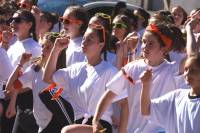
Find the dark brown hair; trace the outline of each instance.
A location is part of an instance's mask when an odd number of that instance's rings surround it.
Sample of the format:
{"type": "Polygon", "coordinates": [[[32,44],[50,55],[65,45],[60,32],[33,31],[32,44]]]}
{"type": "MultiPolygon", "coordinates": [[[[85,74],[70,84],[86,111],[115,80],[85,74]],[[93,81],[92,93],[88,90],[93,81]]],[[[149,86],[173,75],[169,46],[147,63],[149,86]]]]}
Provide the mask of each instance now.
{"type": "Polygon", "coordinates": [[[89,22],[88,18],[88,14],[84,7],[77,5],[73,5],[75,6],[71,6],[66,9],[67,10],[69,10],[75,18],[82,21],[83,23],[80,28],[80,33],[83,35],[86,30],[88,26],[88,20],[89,22]]]}

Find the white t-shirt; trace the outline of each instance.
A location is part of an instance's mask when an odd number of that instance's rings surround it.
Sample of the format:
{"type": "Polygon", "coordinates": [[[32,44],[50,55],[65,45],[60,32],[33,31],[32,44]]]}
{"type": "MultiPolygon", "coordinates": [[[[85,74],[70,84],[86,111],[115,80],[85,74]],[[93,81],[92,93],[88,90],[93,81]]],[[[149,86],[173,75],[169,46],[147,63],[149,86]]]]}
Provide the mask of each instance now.
{"type": "Polygon", "coordinates": [[[34,65],[33,65],[29,67],[28,67],[24,73],[23,74],[23,75],[19,77],[20,82],[23,84],[23,88],[30,87],[28,88],[32,88],[33,96],[33,114],[36,120],[36,122],[39,127],[39,132],[46,128],[49,123],[50,122],[52,118],[52,114],[46,107],[40,99],[39,96],[40,91],[48,86],[50,84],[48,84],[43,81],[42,80],[43,70],[38,71],[40,72],[35,72],[33,68],[34,68],[34,65]]]}
{"type": "MultiPolygon", "coordinates": [[[[106,90],[106,83],[115,75],[117,71],[118,70],[109,63],[104,61],[101,61],[101,63],[95,66],[90,66],[85,62],[77,63],[67,68],[63,69],[61,69],[55,72],[53,77],[54,81],[58,86],[63,88],[66,92],[61,94],[65,94],[66,95],[62,97],[68,98],[67,99],[72,105],[74,109],[75,114],[75,118],[76,120],[81,118],[85,116],[85,117],[89,117],[94,115],[97,104],[100,98],[106,90]]],[[[108,121],[106,122],[112,123],[111,118],[112,113],[112,109],[110,106],[105,112],[102,117],[102,119],[108,121]]]]}
{"type": "MultiPolygon", "coordinates": [[[[27,39],[21,41],[17,40],[14,44],[10,46],[7,52],[8,56],[9,57],[12,64],[14,68],[15,68],[15,67],[19,62],[20,58],[23,53],[30,53],[32,54],[32,58],[39,57],[41,54],[41,50],[42,50],[40,45],[35,41],[31,38],[27,38],[27,39]]],[[[23,66],[23,71],[29,66],[30,66],[31,62],[30,64],[31,61],[30,61],[23,66]]]]}
{"type": "MultiPolygon", "coordinates": [[[[141,81],[139,81],[139,77],[143,71],[147,69],[148,67],[146,63],[145,63],[143,59],[139,59],[141,60],[136,60],[128,64],[124,67],[125,72],[135,81],[134,85],[127,80],[121,70],[107,85],[107,88],[111,90],[113,92],[118,95],[125,89],[129,90],[128,91],[128,95],[129,113],[128,132],[130,133],[146,131],[151,132],[150,130],[154,130],[159,131],[161,127],[152,123],[148,123],[147,119],[141,115],[140,110],[140,101],[141,85],[141,81]]],[[[151,66],[153,75],[152,82],[152,88],[150,92],[150,96],[151,98],[155,98],[167,93],[168,92],[172,90],[176,89],[176,84],[174,78],[174,74],[175,68],[174,70],[173,65],[165,60],[163,63],[158,66],[154,67],[152,67],[151,66]]]]}
{"type": "Polygon", "coordinates": [[[186,53],[182,53],[174,51],[170,51],[169,54],[170,60],[173,62],[174,61],[179,64],[180,64],[182,60],[186,57],[186,53]]]}
{"type": "Polygon", "coordinates": [[[6,82],[13,69],[12,65],[9,58],[8,57],[7,53],[6,53],[5,49],[1,48],[0,49],[0,99],[3,99],[5,97],[3,91],[2,93],[3,86],[6,82]]]}
{"type": "Polygon", "coordinates": [[[82,62],[86,60],[84,59],[86,59],[84,54],[83,54],[81,46],[82,38],[83,37],[77,37],[79,38],[71,39],[68,45],[68,47],[66,51],[66,66],[69,66],[73,64],[78,62],[82,62]]]}
{"type": "Polygon", "coordinates": [[[188,95],[190,90],[188,89],[179,89],[174,91],[173,91],[163,96],[158,98],[151,101],[151,113],[149,118],[153,121],[160,124],[161,125],[165,128],[167,132],[172,133],[199,133],[200,131],[200,104],[200,98],[189,99],[188,95]]]}
{"type": "MultiPolygon", "coordinates": [[[[106,54],[107,58],[107,62],[109,62],[114,66],[116,66],[116,57],[117,59],[116,54],[112,53],[107,51],[106,54]]],[[[104,59],[104,54],[102,54],[102,59],[104,59]]]]}

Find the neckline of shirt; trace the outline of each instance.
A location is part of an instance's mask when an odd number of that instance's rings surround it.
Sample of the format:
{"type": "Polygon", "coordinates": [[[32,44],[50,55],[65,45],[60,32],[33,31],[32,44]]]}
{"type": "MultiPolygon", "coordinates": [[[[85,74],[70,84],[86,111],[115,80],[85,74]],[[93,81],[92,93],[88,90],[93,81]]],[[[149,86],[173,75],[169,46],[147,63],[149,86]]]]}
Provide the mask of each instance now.
{"type": "Polygon", "coordinates": [[[34,40],[30,37],[28,38],[27,38],[23,40],[17,40],[20,42],[25,42],[30,40],[34,40]]]}
{"type": "Polygon", "coordinates": [[[143,61],[146,65],[147,69],[149,67],[151,69],[153,70],[151,71],[155,71],[159,69],[164,66],[167,62],[165,59],[161,64],[160,64],[156,66],[151,66],[146,63],[144,59],[143,61]]]}

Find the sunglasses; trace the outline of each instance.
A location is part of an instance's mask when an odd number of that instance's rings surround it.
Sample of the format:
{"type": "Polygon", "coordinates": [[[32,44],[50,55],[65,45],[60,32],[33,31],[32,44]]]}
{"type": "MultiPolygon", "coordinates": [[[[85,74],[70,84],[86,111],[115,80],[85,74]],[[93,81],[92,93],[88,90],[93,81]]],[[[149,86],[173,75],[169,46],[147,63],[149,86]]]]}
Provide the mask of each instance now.
{"type": "Polygon", "coordinates": [[[26,8],[24,9],[28,8],[32,8],[32,5],[31,5],[24,3],[18,3],[18,7],[22,8],[26,8]]]}
{"type": "Polygon", "coordinates": [[[100,16],[101,17],[109,20],[109,24],[111,24],[111,16],[107,14],[103,13],[96,13],[95,16],[100,16]]]}
{"type": "Polygon", "coordinates": [[[61,17],[60,16],[59,21],[62,22],[64,24],[71,24],[72,23],[79,24],[83,21],[80,20],[72,19],[61,17]]]}
{"type": "Polygon", "coordinates": [[[104,44],[105,40],[105,30],[103,26],[101,25],[93,24],[89,24],[88,27],[92,29],[99,30],[103,31],[102,32],[103,39],[102,40],[102,41],[99,42],[103,42],[104,44]]]}
{"type": "Polygon", "coordinates": [[[25,21],[25,19],[21,17],[13,17],[9,20],[10,24],[11,22],[19,24],[20,23],[24,21],[25,21]]]}
{"type": "Polygon", "coordinates": [[[112,28],[128,28],[127,25],[126,25],[122,23],[112,23],[112,28]]]}
{"type": "Polygon", "coordinates": [[[1,25],[4,24],[9,25],[10,21],[8,20],[0,19],[0,23],[1,25]]]}

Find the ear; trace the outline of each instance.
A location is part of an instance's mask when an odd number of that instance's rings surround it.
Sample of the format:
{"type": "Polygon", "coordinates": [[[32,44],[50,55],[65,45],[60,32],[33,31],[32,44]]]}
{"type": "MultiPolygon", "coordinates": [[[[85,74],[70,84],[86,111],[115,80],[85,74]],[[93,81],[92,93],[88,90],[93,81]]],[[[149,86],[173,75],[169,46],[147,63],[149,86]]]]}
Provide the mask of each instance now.
{"type": "Polygon", "coordinates": [[[29,28],[30,29],[32,27],[33,23],[32,22],[28,22],[29,28]]]}
{"type": "Polygon", "coordinates": [[[106,43],[101,42],[100,44],[99,42],[100,47],[103,48],[105,44],[106,43]]]}
{"type": "Polygon", "coordinates": [[[161,50],[161,51],[163,54],[163,56],[166,56],[170,50],[168,50],[170,49],[166,47],[162,47],[161,50]]]}

